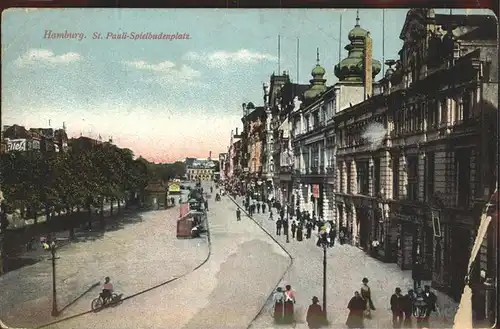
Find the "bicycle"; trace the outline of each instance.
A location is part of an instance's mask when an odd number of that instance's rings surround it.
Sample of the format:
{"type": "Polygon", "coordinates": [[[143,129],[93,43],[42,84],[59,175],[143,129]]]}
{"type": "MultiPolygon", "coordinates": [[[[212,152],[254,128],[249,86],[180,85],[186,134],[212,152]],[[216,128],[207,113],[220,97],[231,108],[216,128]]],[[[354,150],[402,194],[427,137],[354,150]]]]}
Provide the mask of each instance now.
{"type": "Polygon", "coordinates": [[[107,306],[114,306],[118,305],[121,300],[122,296],[122,294],[120,294],[112,293],[111,297],[109,297],[105,299],[102,297],[102,292],[98,297],[93,300],[91,304],[91,310],[95,312],[96,312],[107,306]]]}

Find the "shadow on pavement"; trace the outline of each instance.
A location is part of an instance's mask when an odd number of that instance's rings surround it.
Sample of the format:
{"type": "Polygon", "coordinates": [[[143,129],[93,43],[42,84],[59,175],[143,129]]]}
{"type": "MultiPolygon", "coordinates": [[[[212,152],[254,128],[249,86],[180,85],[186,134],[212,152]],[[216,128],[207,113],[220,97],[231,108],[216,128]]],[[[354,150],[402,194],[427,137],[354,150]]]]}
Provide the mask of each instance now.
{"type": "Polygon", "coordinates": [[[7,230],[0,242],[3,243],[3,251],[2,255],[3,259],[3,274],[28,266],[33,265],[45,259],[50,256],[41,246],[39,240],[40,236],[45,236],[52,234],[58,241],[58,249],[62,248],[70,244],[90,242],[103,238],[106,232],[117,231],[122,229],[129,225],[136,224],[142,222],[142,211],[132,209],[130,210],[122,210],[123,212],[104,219],[105,226],[103,229],[100,218],[93,218],[90,231],[88,228],[88,222],[80,223],[80,226],[74,229],[74,239],[70,241],[70,232],[68,228],[54,231],[40,230],[30,228],[23,230],[7,230]],[[33,249],[28,251],[24,242],[34,238],[33,249]]]}
{"type": "Polygon", "coordinates": [[[71,306],[96,287],[100,285],[100,282],[97,282],[92,285],[86,290],[70,302],[59,310],[59,315],[63,314],[63,312],[71,307],[71,306]]]}

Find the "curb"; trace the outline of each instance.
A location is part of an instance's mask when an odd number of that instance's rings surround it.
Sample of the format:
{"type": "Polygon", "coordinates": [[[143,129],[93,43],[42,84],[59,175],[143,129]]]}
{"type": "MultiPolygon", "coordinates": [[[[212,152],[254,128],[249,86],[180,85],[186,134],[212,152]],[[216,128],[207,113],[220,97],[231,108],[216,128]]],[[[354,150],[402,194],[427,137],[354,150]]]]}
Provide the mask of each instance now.
{"type": "MultiPolygon", "coordinates": [[[[122,299],[120,302],[123,302],[163,286],[185,277],[190,274],[194,272],[200,268],[207,263],[210,258],[212,254],[211,236],[210,229],[210,225],[207,216],[207,230],[208,252],[207,257],[200,264],[195,267],[190,271],[183,274],[181,276],[175,277],[167,281],[161,283],[154,286],[138,292],[122,299]]],[[[37,329],[44,328],[52,325],[66,321],[92,313],[96,312],[92,310],[79,313],[51,322],[32,328],[37,329]]],[[[0,319],[0,329],[28,329],[26,328],[15,328],[9,327],[3,323],[0,319]]]]}
{"type": "Polygon", "coordinates": [[[255,316],[250,322],[246,328],[249,329],[255,321],[263,312],[269,300],[273,295],[276,290],[280,285],[281,281],[282,282],[294,263],[294,258],[275,237],[256,220],[239,204],[229,195],[227,195],[230,200],[249,218],[258,226],[287,254],[290,259],[290,263],[271,292],[263,305],[259,311],[255,316]]]}

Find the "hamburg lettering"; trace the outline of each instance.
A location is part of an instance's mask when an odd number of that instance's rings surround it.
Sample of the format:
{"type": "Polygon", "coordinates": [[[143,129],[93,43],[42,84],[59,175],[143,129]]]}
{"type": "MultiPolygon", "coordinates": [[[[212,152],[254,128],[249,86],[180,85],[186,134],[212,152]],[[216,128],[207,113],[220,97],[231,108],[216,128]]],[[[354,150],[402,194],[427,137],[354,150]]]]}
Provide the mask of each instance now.
{"type": "Polygon", "coordinates": [[[44,39],[75,39],[79,41],[80,41],[85,37],[84,33],[80,33],[68,32],[68,29],[63,32],[54,32],[51,30],[45,30],[44,37],[44,39]]]}

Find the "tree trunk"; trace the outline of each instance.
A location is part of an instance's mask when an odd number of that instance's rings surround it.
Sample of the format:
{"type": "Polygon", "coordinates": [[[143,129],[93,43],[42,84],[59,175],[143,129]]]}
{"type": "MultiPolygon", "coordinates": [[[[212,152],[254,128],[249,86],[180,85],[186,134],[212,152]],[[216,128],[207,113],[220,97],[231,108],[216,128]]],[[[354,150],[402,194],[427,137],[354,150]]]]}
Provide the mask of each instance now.
{"type": "Polygon", "coordinates": [[[69,226],[69,238],[70,240],[74,240],[75,238],[75,222],[76,218],[73,217],[73,207],[70,207],[69,219],[70,221],[69,226]]]}
{"type": "Polygon", "coordinates": [[[51,215],[50,206],[47,204],[45,204],[45,212],[46,220],[48,223],[51,219],[51,215]]]}
{"type": "Polygon", "coordinates": [[[103,229],[105,229],[104,212],[104,198],[101,198],[100,203],[100,207],[99,218],[102,230],[103,229]]]}
{"type": "Polygon", "coordinates": [[[92,216],[92,211],[90,203],[87,203],[86,208],[87,206],[87,211],[88,215],[87,220],[88,218],[88,230],[91,230],[92,228],[92,222],[91,224],[92,216]]]}
{"type": "Polygon", "coordinates": [[[36,208],[32,208],[34,219],[34,225],[37,225],[38,223],[38,212],[36,208]]]}
{"type": "Polygon", "coordinates": [[[113,215],[113,204],[114,200],[112,197],[110,200],[110,217],[114,216],[113,215]]]}
{"type": "Polygon", "coordinates": [[[121,201],[119,197],[117,200],[117,211],[119,215],[121,211],[121,207],[120,202],[121,201]]]}

